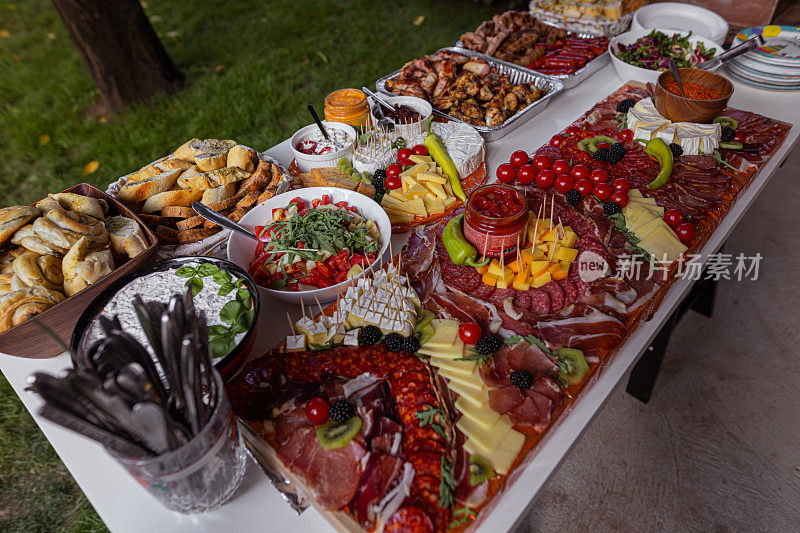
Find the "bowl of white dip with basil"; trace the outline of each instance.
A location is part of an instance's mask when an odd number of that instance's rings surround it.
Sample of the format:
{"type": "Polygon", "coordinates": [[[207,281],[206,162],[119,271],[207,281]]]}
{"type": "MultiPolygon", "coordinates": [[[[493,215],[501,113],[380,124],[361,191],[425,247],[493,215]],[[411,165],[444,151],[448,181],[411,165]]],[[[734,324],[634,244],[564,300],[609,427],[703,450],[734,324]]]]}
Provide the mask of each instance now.
{"type": "Polygon", "coordinates": [[[88,347],[104,335],[100,325],[100,317],[117,317],[125,331],[130,334],[148,350],[152,350],[133,306],[134,297],[138,295],[146,302],[168,303],[173,294],[182,293],[188,288],[192,289],[194,308],[205,316],[213,362],[224,378],[234,373],[244,361],[252,344],[260,303],[257,286],[248,273],[230,261],[203,257],[181,257],[167,260],[145,267],[119,279],[105,290],[84,310],[73,332],[71,347],[76,359],[76,366],[84,365],[88,347]]]}

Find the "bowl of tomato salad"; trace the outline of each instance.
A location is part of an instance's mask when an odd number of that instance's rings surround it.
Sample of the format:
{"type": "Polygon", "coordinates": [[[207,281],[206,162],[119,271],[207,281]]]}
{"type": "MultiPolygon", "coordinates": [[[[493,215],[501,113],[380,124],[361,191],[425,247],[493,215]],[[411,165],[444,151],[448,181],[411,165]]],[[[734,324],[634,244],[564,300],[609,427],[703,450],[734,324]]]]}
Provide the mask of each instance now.
{"type": "Polygon", "coordinates": [[[252,231],[258,238],[258,242],[233,232],[229,238],[227,250],[229,259],[246,270],[264,291],[283,301],[306,304],[333,300],[361,277],[380,268],[391,237],[391,225],[387,214],[378,204],[366,196],[351,190],[328,187],[312,187],[280,194],[258,205],[240,220],[239,224],[252,231]]]}

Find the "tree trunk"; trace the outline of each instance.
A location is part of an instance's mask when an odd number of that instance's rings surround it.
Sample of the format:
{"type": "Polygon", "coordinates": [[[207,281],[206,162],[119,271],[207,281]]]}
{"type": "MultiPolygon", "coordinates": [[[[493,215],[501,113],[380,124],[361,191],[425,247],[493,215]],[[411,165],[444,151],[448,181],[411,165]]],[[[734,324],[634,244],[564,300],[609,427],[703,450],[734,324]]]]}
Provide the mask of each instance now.
{"type": "Polygon", "coordinates": [[[143,101],[158,93],[165,92],[171,93],[182,86],[184,79],[183,75],[171,60],[149,22],[138,0],[52,0],[79,51],[99,91],[103,103],[108,109],[117,110],[129,104],[143,101]]]}

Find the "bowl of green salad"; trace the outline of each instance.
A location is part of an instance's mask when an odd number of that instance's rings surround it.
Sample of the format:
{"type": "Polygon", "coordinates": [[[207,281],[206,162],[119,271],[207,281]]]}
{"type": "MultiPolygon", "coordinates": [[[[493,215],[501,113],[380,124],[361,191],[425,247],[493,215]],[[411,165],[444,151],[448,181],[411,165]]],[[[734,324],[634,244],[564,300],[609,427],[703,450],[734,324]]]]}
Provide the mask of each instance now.
{"type": "Polygon", "coordinates": [[[660,74],[669,69],[669,59],[675,59],[678,68],[693,68],[722,52],[718,44],[706,38],[694,35],[690,32],[652,29],[630,30],[610,40],[609,47],[610,55],[615,69],[620,78],[625,82],[633,80],[655,84],[660,74]]]}

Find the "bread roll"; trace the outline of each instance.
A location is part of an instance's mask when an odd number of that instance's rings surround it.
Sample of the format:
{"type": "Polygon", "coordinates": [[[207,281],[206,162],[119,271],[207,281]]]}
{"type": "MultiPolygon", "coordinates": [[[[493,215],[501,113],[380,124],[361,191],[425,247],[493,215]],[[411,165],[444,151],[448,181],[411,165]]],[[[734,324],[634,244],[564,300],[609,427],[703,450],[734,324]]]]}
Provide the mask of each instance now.
{"type": "Polygon", "coordinates": [[[174,185],[182,170],[176,169],[142,180],[126,183],[116,196],[119,200],[130,203],[143,201],[155,195],[170,190],[174,185]]]}
{"type": "Polygon", "coordinates": [[[0,245],[11,238],[16,232],[27,224],[36,217],[40,216],[42,212],[38,207],[32,206],[13,206],[0,209],[0,245]]]}
{"type": "Polygon", "coordinates": [[[128,182],[145,180],[154,176],[162,172],[161,170],[155,167],[153,163],[144,167],[139,170],[122,177],[128,180],[128,182]]]}
{"type": "Polygon", "coordinates": [[[237,167],[245,171],[252,173],[255,169],[254,159],[256,159],[257,155],[253,149],[252,149],[239,144],[230,149],[227,155],[227,162],[226,166],[231,167],[237,167]]]}
{"type": "Polygon", "coordinates": [[[104,218],[105,214],[102,206],[97,199],[73,193],[56,193],[49,196],[53,198],[65,209],[82,213],[91,216],[96,219],[101,220],[104,218]]]}
{"type": "Polygon", "coordinates": [[[126,255],[130,258],[135,257],[147,248],[147,242],[144,233],[138,223],[132,219],[122,216],[114,216],[105,220],[105,226],[109,233],[111,242],[112,249],[117,253],[126,255]]]}
{"type": "Polygon", "coordinates": [[[215,186],[215,183],[211,181],[205,173],[198,173],[200,174],[195,174],[185,177],[179,177],[177,181],[178,187],[182,189],[196,189],[203,190],[211,188],[215,186]]]}
{"type": "Polygon", "coordinates": [[[172,157],[164,160],[154,165],[155,167],[163,172],[166,171],[178,169],[182,170],[187,170],[193,166],[191,162],[186,160],[180,159],[176,157],[172,157]]]}
{"type": "Polygon", "coordinates": [[[211,171],[223,168],[226,166],[227,157],[225,153],[204,153],[194,157],[194,163],[201,171],[211,171]]]}
{"type": "Polygon", "coordinates": [[[202,198],[203,191],[196,189],[184,189],[182,190],[168,191],[157,194],[149,198],[144,204],[142,211],[145,213],[151,213],[159,211],[166,206],[188,206],[202,198]]]}
{"type": "Polygon", "coordinates": [[[236,183],[232,182],[218,187],[205,190],[201,199],[201,203],[208,206],[212,205],[232,197],[236,192],[236,183]]]}
{"type": "Polygon", "coordinates": [[[230,183],[239,181],[245,179],[251,175],[248,173],[235,167],[226,167],[208,173],[208,177],[220,185],[224,185],[230,183]]]}
{"type": "Polygon", "coordinates": [[[194,138],[187,141],[174,152],[173,155],[174,157],[179,159],[191,161],[195,155],[202,153],[202,151],[196,148],[191,147],[195,142],[199,142],[200,139],[194,138]]]}

